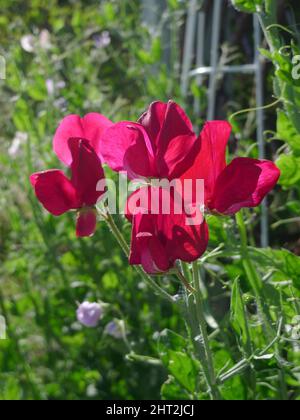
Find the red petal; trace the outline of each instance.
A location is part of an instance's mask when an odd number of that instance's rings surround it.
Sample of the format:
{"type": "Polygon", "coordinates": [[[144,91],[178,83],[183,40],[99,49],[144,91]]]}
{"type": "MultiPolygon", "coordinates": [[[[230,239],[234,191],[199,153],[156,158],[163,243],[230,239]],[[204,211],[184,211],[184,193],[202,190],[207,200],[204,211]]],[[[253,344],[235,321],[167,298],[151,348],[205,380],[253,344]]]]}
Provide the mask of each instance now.
{"type": "Polygon", "coordinates": [[[72,158],[68,143],[70,138],[84,139],[88,141],[94,149],[100,158],[101,157],[100,152],[101,138],[104,131],[113,124],[113,123],[101,114],[91,113],[82,118],[77,115],[70,115],[63,119],[55,134],[53,144],[54,150],[60,160],[68,166],[70,166],[72,162],[72,158]]]}
{"type": "Polygon", "coordinates": [[[104,134],[102,140],[101,152],[104,160],[109,166],[113,170],[118,172],[123,171],[127,172],[129,177],[132,179],[139,177],[148,177],[152,176],[154,171],[153,162],[154,156],[152,146],[149,138],[146,132],[140,124],[129,122],[120,122],[107,130],[104,134]]]}
{"type": "Polygon", "coordinates": [[[169,260],[165,250],[159,239],[152,233],[155,229],[153,216],[140,214],[134,218],[132,234],[131,254],[130,255],[129,261],[131,265],[142,265],[145,271],[150,274],[154,274],[167,271],[174,265],[169,260]]]}
{"type": "Polygon", "coordinates": [[[265,160],[258,160],[247,158],[235,158],[223,171],[218,178],[216,186],[213,200],[211,204],[211,209],[216,210],[220,213],[227,214],[234,214],[244,207],[254,207],[259,205],[267,194],[274,188],[280,176],[280,172],[273,162],[265,160]]]}
{"type": "Polygon", "coordinates": [[[76,233],[77,237],[88,237],[93,236],[96,230],[97,220],[97,214],[95,209],[82,209],[79,213],[77,219],[76,229],[76,233]]]}
{"type": "Polygon", "coordinates": [[[149,108],[140,118],[138,122],[145,128],[147,133],[149,137],[153,142],[153,147],[156,152],[158,142],[158,138],[162,127],[164,123],[168,105],[169,104],[157,101],[152,103],[149,108]]]}
{"type": "Polygon", "coordinates": [[[133,221],[134,226],[133,231],[130,262],[133,264],[143,264],[145,269],[149,271],[150,267],[156,267],[156,271],[166,271],[173,266],[176,260],[180,259],[187,262],[191,262],[197,259],[205,252],[208,242],[208,228],[202,216],[191,226],[188,223],[188,216],[184,211],[176,215],[176,210],[184,208],[181,197],[160,188],[154,188],[148,187],[136,191],[129,199],[127,204],[126,215],[129,221],[133,221]],[[139,207],[140,205],[139,199],[144,203],[148,203],[147,210],[149,214],[145,214],[145,205],[135,211],[133,203],[139,207]],[[158,198],[158,202],[151,209],[151,204],[155,202],[154,198],[158,198]],[[164,212],[163,208],[166,210],[171,209],[168,213],[164,212]],[[146,259],[142,262],[143,255],[146,259]]]}
{"type": "Polygon", "coordinates": [[[193,226],[187,226],[184,218],[181,222],[181,226],[178,222],[174,226],[172,231],[172,235],[169,246],[170,248],[169,252],[171,252],[174,259],[177,260],[177,259],[182,261],[191,263],[199,258],[203,255],[207,248],[209,239],[209,234],[208,227],[206,221],[202,218],[202,222],[197,224],[193,226]]]}
{"type": "Polygon", "coordinates": [[[72,209],[78,208],[79,204],[77,197],[76,191],[70,180],[66,177],[62,171],[58,170],[52,170],[33,174],[30,178],[31,183],[35,190],[35,193],[38,199],[47,210],[54,215],[58,216],[72,209]]]}
{"type": "Polygon", "coordinates": [[[190,179],[194,180],[199,179],[203,179],[205,188],[205,202],[208,204],[212,198],[217,178],[222,171],[226,166],[226,148],[231,132],[231,127],[229,123],[225,121],[211,121],[206,123],[200,135],[201,145],[201,149],[197,156],[196,160],[193,166],[184,174],[183,179],[190,179]]]}
{"type": "Polygon", "coordinates": [[[156,102],[152,104],[147,112],[141,117],[139,121],[145,128],[148,134],[154,149],[156,157],[156,164],[158,171],[158,178],[174,179],[180,176],[193,164],[200,147],[200,143],[194,134],[192,125],[182,108],[175,103],[171,101],[166,104],[161,102],[156,102]]]}
{"type": "Polygon", "coordinates": [[[91,147],[87,141],[75,139],[69,139],[69,146],[72,156],[72,162],[71,166],[72,174],[72,182],[77,192],[81,205],[80,207],[95,205],[100,197],[102,196],[105,191],[105,186],[103,185],[99,192],[97,189],[97,185],[99,181],[104,180],[104,172],[99,158],[92,147],[91,147]]]}

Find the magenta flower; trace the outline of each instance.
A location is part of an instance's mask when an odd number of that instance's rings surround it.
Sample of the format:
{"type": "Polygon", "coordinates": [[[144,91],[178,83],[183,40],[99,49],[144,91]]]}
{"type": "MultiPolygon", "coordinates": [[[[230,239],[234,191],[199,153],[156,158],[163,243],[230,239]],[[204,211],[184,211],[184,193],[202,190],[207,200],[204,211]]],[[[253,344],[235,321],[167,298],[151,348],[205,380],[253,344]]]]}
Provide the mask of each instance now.
{"type": "Polygon", "coordinates": [[[181,180],[188,179],[203,179],[205,191],[205,207],[212,212],[228,215],[236,214],[241,208],[250,207],[255,207],[261,204],[264,198],[275,186],[280,176],[280,171],[273,162],[266,160],[260,160],[240,157],[233,159],[231,163],[227,165],[226,160],[226,148],[231,132],[231,128],[230,124],[224,121],[212,121],[206,123],[203,130],[200,135],[201,145],[201,149],[198,154],[195,162],[183,176],[181,180]]]}
{"type": "Polygon", "coordinates": [[[90,114],[83,118],[73,115],[65,118],[59,127],[54,138],[54,149],[60,160],[70,167],[72,175],[70,179],[60,170],[55,169],[33,174],[30,178],[31,183],[34,188],[37,197],[46,210],[55,216],[59,216],[71,210],[77,210],[78,214],[76,232],[78,237],[90,236],[94,234],[97,220],[95,206],[98,200],[100,200],[105,191],[104,183],[98,192],[97,185],[99,181],[104,180],[104,173],[99,155],[99,144],[101,140],[101,136],[106,127],[111,124],[106,118],[101,115],[95,114],[90,114]]]}
{"type": "Polygon", "coordinates": [[[131,122],[121,122],[114,125],[107,129],[103,135],[101,147],[101,152],[105,162],[115,171],[119,172],[125,171],[131,179],[138,178],[175,179],[182,175],[194,162],[196,155],[199,150],[199,141],[193,131],[192,124],[182,109],[175,103],[171,101],[167,103],[157,102],[152,103],[146,113],[141,116],[137,123],[131,122]]]}

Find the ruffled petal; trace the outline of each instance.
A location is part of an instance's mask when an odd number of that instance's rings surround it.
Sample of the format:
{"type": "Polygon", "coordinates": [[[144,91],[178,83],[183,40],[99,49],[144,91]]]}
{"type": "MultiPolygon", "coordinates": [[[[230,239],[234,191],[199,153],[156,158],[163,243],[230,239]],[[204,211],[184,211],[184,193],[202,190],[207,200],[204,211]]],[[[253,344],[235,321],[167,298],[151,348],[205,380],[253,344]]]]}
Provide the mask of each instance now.
{"type": "Polygon", "coordinates": [[[145,271],[150,274],[155,274],[167,271],[171,268],[172,264],[169,259],[163,246],[155,235],[155,221],[151,215],[138,214],[134,217],[132,233],[131,251],[129,261],[131,265],[142,265],[145,271]]]}
{"type": "Polygon", "coordinates": [[[161,188],[147,187],[137,191],[129,197],[126,210],[126,216],[129,221],[133,222],[133,228],[130,263],[133,264],[143,264],[144,268],[149,271],[151,267],[157,271],[166,271],[173,267],[177,259],[188,262],[196,261],[206,250],[208,243],[208,229],[202,214],[189,214],[185,212],[182,197],[173,191],[171,193],[167,190],[161,188]]]}
{"type": "Polygon", "coordinates": [[[213,199],[211,205],[211,209],[223,214],[234,214],[244,207],[255,207],[259,205],[267,194],[274,188],[277,183],[280,176],[280,171],[273,162],[265,160],[258,160],[247,158],[236,158],[222,171],[217,180],[213,199]]]}
{"type": "Polygon", "coordinates": [[[200,148],[200,143],[193,131],[192,123],[186,115],[182,108],[170,100],[167,104],[157,102],[151,105],[147,113],[140,120],[148,133],[155,150],[157,171],[160,178],[173,179],[180,176],[193,164],[198,152],[200,148]]]}
{"type": "Polygon", "coordinates": [[[48,171],[32,174],[30,178],[31,183],[34,188],[36,196],[43,206],[47,210],[53,215],[58,216],[72,209],[75,209],[79,207],[79,203],[76,191],[70,180],[66,177],[62,171],[58,170],[50,170],[48,171]]]}
{"type": "Polygon", "coordinates": [[[206,123],[200,135],[201,148],[194,163],[181,178],[186,179],[197,180],[204,179],[205,197],[205,201],[208,206],[212,198],[217,179],[220,174],[226,166],[226,148],[231,132],[231,127],[229,123],[225,121],[211,121],[206,123]]]}
{"type": "Polygon", "coordinates": [[[117,172],[127,172],[129,177],[132,179],[142,177],[150,177],[155,172],[154,163],[154,154],[151,143],[146,131],[140,124],[129,122],[121,122],[106,130],[102,138],[101,152],[105,163],[113,170],[117,172]]]}
{"type": "Polygon", "coordinates": [[[76,227],[76,233],[77,237],[88,237],[93,236],[96,230],[97,220],[97,215],[96,210],[91,208],[92,209],[83,209],[78,213],[76,227]]]}
{"type": "Polygon", "coordinates": [[[94,150],[86,140],[70,139],[69,142],[69,148],[71,152],[72,158],[71,171],[72,169],[72,183],[77,192],[77,194],[80,200],[81,207],[90,206],[94,206],[104,193],[105,191],[105,183],[103,182],[99,189],[99,181],[104,181],[104,172],[99,158],[94,150]]]}
{"type": "Polygon", "coordinates": [[[53,145],[54,150],[60,160],[69,167],[72,162],[72,157],[68,142],[70,138],[83,139],[89,142],[94,149],[97,155],[101,158],[100,148],[101,150],[101,138],[105,130],[114,124],[104,116],[96,113],[91,113],[82,118],[77,115],[70,115],[63,119],[54,136],[53,145]]]}
{"type": "Polygon", "coordinates": [[[207,224],[204,218],[200,219],[202,221],[195,221],[195,225],[190,226],[186,224],[186,217],[179,222],[173,227],[172,232],[172,236],[169,245],[169,253],[172,253],[174,259],[179,260],[190,263],[196,260],[202,256],[206,250],[208,246],[209,238],[209,232],[207,224]]]}

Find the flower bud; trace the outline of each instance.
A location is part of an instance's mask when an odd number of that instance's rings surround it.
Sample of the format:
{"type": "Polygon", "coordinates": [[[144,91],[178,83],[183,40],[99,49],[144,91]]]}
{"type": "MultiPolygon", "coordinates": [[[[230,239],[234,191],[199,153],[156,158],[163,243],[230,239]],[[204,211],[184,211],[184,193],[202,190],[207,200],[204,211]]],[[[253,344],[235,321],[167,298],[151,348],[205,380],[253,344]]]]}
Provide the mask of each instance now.
{"type": "Polygon", "coordinates": [[[124,337],[126,335],[124,321],[115,319],[107,324],[105,328],[105,333],[116,339],[120,339],[124,337]]]}
{"type": "Polygon", "coordinates": [[[98,303],[83,302],[78,308],[77,311],[77,318],[80,323],[85,326],[91,328],[96,327],[100,319],[102,318],[103,314],[103,310],[102,306],[98,303]]]}

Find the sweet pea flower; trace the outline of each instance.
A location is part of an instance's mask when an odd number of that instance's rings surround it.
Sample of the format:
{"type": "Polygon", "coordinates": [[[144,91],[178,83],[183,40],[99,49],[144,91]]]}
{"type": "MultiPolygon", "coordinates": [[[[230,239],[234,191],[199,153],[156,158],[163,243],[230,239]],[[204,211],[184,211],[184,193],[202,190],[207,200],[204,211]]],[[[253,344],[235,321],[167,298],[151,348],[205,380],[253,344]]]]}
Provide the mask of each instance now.
{"type": "Polygon", "coordinates": [[[106,326],[104,330],[105,334],[106,334],[116,339],[120,339],[126,336],[125,327],[124,321],[122,320],[115,319],[115,320],[109,322],[106,326]]]}
{"type": "Polygon", "coordinates": [[[79,116],[73,115],[65,118],[59,127],[54,138],[54,149],[59,159],[71,169],[71,179],[67,178],[61,170],[56,169],[32,174],[30,180],[38,199],[44,207],[48,211],[55,216],[59,216],[71,210],[76,210],[78,215],[77,220],[76,233],[78,237],[84,237],[93,235],[96,228],[97,217],[95,207],[96,204],[101,198],[105,192],[105,185],[100,191],[96,191],[98,182],[104,179],[104,173],[99,155],[99,143],[101,139],[101,135],[106,126],[112,123],[100,114],[90,114],[81,119],[79,116]]]}
{"type": "Polygon", "coordinates": [[[101,150],[104,161],[115,171],[120,172],[127,172],[130,179],[145,178],[166,179],[170,180],[178,178],[193,164],[199,148],[199,140],[193,131],[192,123],[188,118],[183,110],[175,103],[171,101],[167,103],[159,102],[155,102],[151,104],[147,112],[143,114],[137,123],[124,121],[113,125],[105,131],[102,139],[101,150]]]}
{"type": "Polygon", "coordinates": [[[228,215],[233,215],[243,208],[255,207],[261,204],[266,195],[274,188],[277,183],[280,176],[280,171],[273,162],[266,160],[262,160],[240,157],[233,159],[231,163],[227,165],[226,160],[226,148],[231,132],[231,128],[230,124],[224,121],[211,121],[206,123],[203,130],[200,135],[201,147],[194,164],[182,177],[182,180],[187,179],[195,180],[200,179],[204,179],[205,197],[205,203],[206,209],[213,213],[228,215]]]}
{"type": "Polygon", "coordinates": [[[138,190],[129,197],[126,210],[126,216],[133,226],[132,232],[131,249],[129,261],[131,265],[142,265],[145,271],[150,274],[156,274],[166,272],[174,267],[176,261],[179,260],[190,263],[198,259],[206,250],[208,243],[208,228],[202,214],[199,220],[195,219],[193,224],[189,224],[188,221],[191,217],[185,212],[182,199],[176,192],[167,190],[160,187],[145,187],[138,190]],[[157,204],[157,208],[153,210],[152,205],[154,199],[157,204]],[[181,207],[182,211],[176,209],[178,203],[181,207]]]}
{"type": "Polygon", "coordinates": [[[98,303],[82,302],[84,303],[80,304],[77,310],[77,320],[83,325],[90,328],[93,328],[97,326],[99,322],[103,315],[103,310],[100,304],[98,303]]]}

